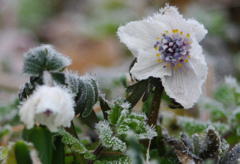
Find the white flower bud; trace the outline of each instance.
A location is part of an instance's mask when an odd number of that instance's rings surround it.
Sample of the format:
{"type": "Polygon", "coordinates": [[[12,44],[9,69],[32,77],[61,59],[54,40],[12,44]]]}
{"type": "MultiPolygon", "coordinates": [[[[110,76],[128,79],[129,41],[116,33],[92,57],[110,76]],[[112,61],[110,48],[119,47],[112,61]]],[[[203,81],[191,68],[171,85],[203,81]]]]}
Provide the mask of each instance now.
{"type": "Polygon", "coordinates": [[[58,86],[51,87],[47,86],[40,86],[22,105],[19,112],[21,121],[23,121],[26,125],[28,129],[29,129],[33,127],[35,123],[47,126],[52,132],[57,131],[57,128],[61,126],[65,127],[69,127],[71,124],[71,122],[74,117],[74,103],[72,95],[65,89],[62,88],[58,86]]]}

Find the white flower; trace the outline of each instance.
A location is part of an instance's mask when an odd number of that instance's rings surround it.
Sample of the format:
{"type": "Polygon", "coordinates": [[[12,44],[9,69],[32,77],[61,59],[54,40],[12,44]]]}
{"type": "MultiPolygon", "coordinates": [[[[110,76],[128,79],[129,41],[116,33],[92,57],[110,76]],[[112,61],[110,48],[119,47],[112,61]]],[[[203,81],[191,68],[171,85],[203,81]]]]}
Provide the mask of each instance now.
{"type": "Polygon", "coordinates": [[[203,84],[206,79],[207,71],[207,65],[199,42],[203,39],[207,32],[203,25],[192,19],[184,19],[175,7],[167,6],[161,10],[156,14],[143,20],[131,22],[123,26],[118,29],[118,35],[120,39],[131,51],[137,59],[137,61],[130,71],[131,73],[136,79],[141,80],[151,77],[160,78],[167,94],[181,104],[186,108],[191,108],[200,96],[203,84]]]}
{"type": "Polygon", "coordinates": [[[46,125],[52,132],[57,131],[58,127],[62,126],[65,127],[69,127],[73,118],[74,118],[74,102],[71,94],[66,90],[57,86],[51,87],[45,85],[38,88],[37,88],[35,92],[25,101],[21,107],[19,112],[21,120],[25,123],[28,129],[32,128],[36,122],[37,123],[42,125],[46,125]]]}

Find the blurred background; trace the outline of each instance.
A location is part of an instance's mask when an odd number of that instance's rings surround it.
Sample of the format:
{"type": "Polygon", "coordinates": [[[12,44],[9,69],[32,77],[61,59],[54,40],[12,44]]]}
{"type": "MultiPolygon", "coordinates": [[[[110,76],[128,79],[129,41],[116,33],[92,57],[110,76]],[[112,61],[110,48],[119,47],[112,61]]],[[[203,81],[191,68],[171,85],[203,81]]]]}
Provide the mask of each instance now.
{"type": "Polygon", "coordinates": [[[116,35],[116,31],[119,25],[122,25],[132,20],[140,19],[157,11],[167,3],[177,6],[184,15],[189,18],[194,18],[203,23],[209,31],[208,35],[202,43],[209,67],[209,75],[205,90],[206,94],[211,95],[212,91],[225,75],[233,75],[240,78],[240,1],[238,0],[168,0],[0,0],[0,104],[7,104],[16,98],[16,94],[27,78],[22,74],[23,54],[30,48],[43,44],[51,44],[60,52],[71,57],[73,62],[70,68],[82,74],[86,72],[91,72],[97,76],[101,86],[109,89],[109,84],[112,79],[117,78],[127,72],[129,65],[133,58],[129,51],[119,41],[116,35]]]}

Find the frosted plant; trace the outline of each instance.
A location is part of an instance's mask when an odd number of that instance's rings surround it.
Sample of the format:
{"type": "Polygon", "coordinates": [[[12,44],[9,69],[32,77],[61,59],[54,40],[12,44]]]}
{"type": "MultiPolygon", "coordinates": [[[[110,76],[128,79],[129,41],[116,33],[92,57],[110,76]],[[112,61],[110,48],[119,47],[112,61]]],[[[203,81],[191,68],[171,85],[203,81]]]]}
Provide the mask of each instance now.
{"type": "Polygon", "coordinates": [[[42,125],[46,125],[51,131],[57,131],[57,128],[61,126],[68,127],[69,127],[71,122],[74,117],[74,102],[72,98],[72,95],[65,89],[61,88],[57,86],[52,87],[46,86],[45,85],[37,88],[36,90],[22,105],[19,112],[21,120],[25,123],[28,129],[32,128],[36,122],[37,123],[42,125]]]}
{"type": "Polygon", "coordinates": [[[140,21],[131,22],[123,26],[118,29],[118,35],[120,39],[131,51],[137,60],[129,72],[138,80],[148,79],[149,77],[160,78],[167,94],[172,98],[173,98],[185,108],[191,108],[198,99],[201,93],[202,87],[207,75],[207,65],[201,47],[199,43],[207,33],[207,31],[202,24],[192,19],[184,19],[175,7],[167,6],[157,13],[140,21]]]}
{"type": "Polygon", "coordinates": [[[97,134],[98,132],[99,138],[100,140],[103,145],[104,146],[108,148],[111,148],[112,150],[119,151],[123,152],[126,151],[126,143],[125,143],[118,138],[114,136],[113,135],[113,131],[112,131],[110,126],[108,122],[106,121],[100,121],[96,126],[97,134]]]}
{"type": "Polygon", "coordinates": [[[121,115],[118,120],[117,123],[116,128],[117,134],[126,136],[131,134],[139,139],[153,139],[157,134],[154,129],[148,125],[147,124],[147,118],[145,114],[139,113],[133,113],[135,112],[130,113],[130,111],[126,109],[125,109],[121,111],[121,115]]]}
{"type": "Polygon", "coordinates": [[[58,71],[62,71],[63,69],[71,64],[71,60],[67,57],[56,51],[52,46],[48,45],[44,45],[37,47],[30,50],[24,55],[25,59],[24,60],[24,66],[23,70],[25,74],[26,73],[30,75],[39,75],[43,73],[45,71],[55,72],[58,71]]]}

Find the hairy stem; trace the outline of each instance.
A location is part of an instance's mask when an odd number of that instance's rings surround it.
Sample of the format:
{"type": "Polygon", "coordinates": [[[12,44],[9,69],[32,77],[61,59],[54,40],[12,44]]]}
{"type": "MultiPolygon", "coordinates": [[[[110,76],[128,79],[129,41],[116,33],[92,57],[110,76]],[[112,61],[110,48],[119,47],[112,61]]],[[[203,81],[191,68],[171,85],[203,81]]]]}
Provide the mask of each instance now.
{"type": "Polygon", "coordinates": [[[148,124],[151,125],[156,125],[157,123],[159,112],[161,100],[163,92],[163,87],[161,83],[162,82],[158,83],[158,86],[157,84],[153,93],[153,97],[152,101],[151,108],[150,112],[148,116],[148,124]]]}

